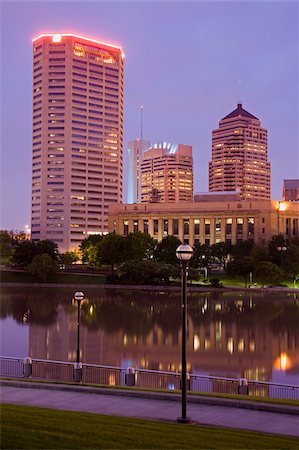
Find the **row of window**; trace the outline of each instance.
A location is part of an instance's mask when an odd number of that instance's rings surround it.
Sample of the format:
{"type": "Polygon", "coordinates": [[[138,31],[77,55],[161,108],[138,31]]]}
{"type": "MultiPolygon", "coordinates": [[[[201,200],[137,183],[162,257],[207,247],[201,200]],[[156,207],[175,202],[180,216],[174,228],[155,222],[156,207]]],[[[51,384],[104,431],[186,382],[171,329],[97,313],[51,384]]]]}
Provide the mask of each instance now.
{"type": "MultiPolygon", "coordinates": [[[[215,219],[215,225],[214,230],[211,230],[211,219],[204,219],[204,235],[211,235],[211,232],[220,237],[223,219],[215,219]]],[[[236,218],[236,235],[243,235],[245,220],[244,218],[236,218]]],[[[247,218],[247,233],[249,237],[254,235],[255,218],[247,218]]],[[[228,217],[225,221],[225,235],[232,235],[233,219],[228,217]]],[[[172,219],[172,235],[179,235],[179,219],[172,219]]],[[[200,219],[193,219],[193,232],[195,236],[200,234],[200,219]]],[[[188,219],[183,219],[183,234],[188,236],[190,232],[190,223],[188,219]]],[[[162,223],[164,236],[169,234],[169,221],[165,218],[162,223]]],[[[159,219],[153,219],[153,234],[157,235],[159,231],[159,219]]],[[[123,234],[126,235],[129,233],[129,220],[123,220],[123,234]]],[[[149,220],[143,220],[143,232],[148,233],[149,231],[149,220]]],[[[139,221],[135,220],[133,223],[133,232],[136,233],[139,231],[139,221]]]]}

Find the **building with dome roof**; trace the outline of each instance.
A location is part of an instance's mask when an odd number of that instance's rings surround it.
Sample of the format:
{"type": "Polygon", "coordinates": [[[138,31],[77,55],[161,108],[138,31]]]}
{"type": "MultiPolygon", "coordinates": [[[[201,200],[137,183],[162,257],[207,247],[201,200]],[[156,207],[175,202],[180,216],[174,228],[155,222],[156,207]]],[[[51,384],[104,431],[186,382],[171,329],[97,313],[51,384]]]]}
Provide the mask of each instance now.
{"type": "Polygon", "coordinates": [[[168,202],[172,203],[183,202],[193,202],[193,168],[192,147],[188,145],[176,144],[165,141],[155,142],[148,150],[143,153],[143,158],[140,166],[141,180],[141,203],[147,203],[168,202]]]}

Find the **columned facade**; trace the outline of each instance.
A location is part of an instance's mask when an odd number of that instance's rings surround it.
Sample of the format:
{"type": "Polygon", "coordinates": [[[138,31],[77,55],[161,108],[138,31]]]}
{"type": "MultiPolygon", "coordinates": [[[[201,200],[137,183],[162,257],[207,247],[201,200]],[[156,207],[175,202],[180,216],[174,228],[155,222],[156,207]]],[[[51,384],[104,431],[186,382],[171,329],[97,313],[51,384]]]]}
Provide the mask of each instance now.
{"type": "Polygon", "coordinates": [[[183,242],[193,245],[198,243],[211,245],[220,242],[235,243],[246,240],[252,240],[257,243],[266,244],[274,235],[281,234],[288,240],[299,237],[299,205],[292,202],[283,202],[267,200],[244,201],[220,202],[198,202],[174,204],[164,202],[162,211],[159,204],[121,205],[110,205],[109,210],[109,231],[122,235],[128,234],[128,232],[139,231],[144,232],[145,226],[151,236],[159,241],[168,235],[175,235],[183,242]],[[138,228],[132,226],[137,220],[138,228]]]}

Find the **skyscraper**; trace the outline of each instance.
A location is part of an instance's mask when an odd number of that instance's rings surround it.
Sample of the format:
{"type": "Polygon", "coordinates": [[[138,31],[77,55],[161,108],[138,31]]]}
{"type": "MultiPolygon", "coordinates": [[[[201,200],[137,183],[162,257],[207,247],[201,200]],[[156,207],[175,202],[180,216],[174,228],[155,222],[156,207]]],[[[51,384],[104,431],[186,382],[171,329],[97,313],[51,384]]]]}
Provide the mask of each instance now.
{"type": "Polygon", "coordinates": [[[212,131],[212,159],[209,163],[209,191],[239,191],[243,199],[270,199],[270,163],[267,158],[267,130],[261,127],[261,123],[259,119],[243,109],[242,105],[239,101],[235,110],[219,121],[219,128],[212,131]]]}
{"type": "Polygon", "coordinates": [[[128,142],[128,160],[127,183],[127,203],[141,203],[141,179],[140,168],[143,157],[144,152],[150,147],[150,142],[146,140],[137,139],[128,142]]]}
{"type": "Polygon", "coordinates": [[[154,202],[182,202],[187,201],[191,202],[193,199],[193,168],[192,147],[188,145],[178,144],[163,141],[156,143],[143,154],[143,159],[141,165],[141,203],[154,202]]]}
{"type": "Polygon", "coordinates": [[[31,227],[33,240],[50,239],[57,243],[60,251],[67,251],[78,247],[82,240],[90,234],[108,232],[108,204],[122,202],[123,155],[123,99],[124,55],[120,47],[73,34],[44,34],[33,39],[33,137],[32,170],[32,222],[31,227]]]}

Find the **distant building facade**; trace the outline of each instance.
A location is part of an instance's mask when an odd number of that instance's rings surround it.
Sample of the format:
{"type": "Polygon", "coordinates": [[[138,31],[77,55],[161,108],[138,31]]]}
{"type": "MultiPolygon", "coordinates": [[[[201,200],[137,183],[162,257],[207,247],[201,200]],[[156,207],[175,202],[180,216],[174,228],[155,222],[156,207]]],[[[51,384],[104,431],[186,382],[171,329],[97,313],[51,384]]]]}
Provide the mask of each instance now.
{"type": "Polygon", "coordinates": [[[282,234],[287,241],[299,237],[299,204],[292,202],[283,202],[271,200],[224,200],[215,198],[214,200],[185,203],[164,203],[162,209],[161,204],[154,203],[135,205],[110,205],[109,210],[109,231],[122,235],[126,235],[132,232],[147,232],[154,238],[160,241],[167,235],[175,235],[183,242],[193,245],[198,243],[211,245],[220,242],[225,242],[233,244],[245,240],[252,240],[257,243],[265,244],[275,235],[282,234]]]}
{"type": "Polygon", "coordinates": [[[143,157],[144,152],[151,146],[150,141],[146,140],[137,139],[129,141],[128,146],[128,159],[127,182],[127,203],[141,203],[141,177],[140,168],[143,157]]]}
{"type": "Polygon", "coordinates": [[[299,179],[292,179],[290,180],[284,180],[283,183],[283,200],[286,201],[299,201],[299,179]]]}
{"type": "Polygon", "coordinates": [[[219,121],[219,128],[212,131],[212,159],[209,163],[209,191],[234,191],[239,190],[240,194],[243,199],[270,199],[270,163],[267,158],[267,130],[261,127],[261,123],[259,119],[243,109],[242,105],[239,101],[235,110],[219,121]]]}
{"type": "Polygon", "coordinates": [[[121,48],[89,38],[72,34],[44,34],[33,39],[33,127],[31,236],[34,241],[48,239],[54,241],[62,252],[78,248],[82,240],[90,234],[104,233],[108,232],[108,204],[122,202],[123,170],[123,109],[124,55],[121,48]]]}
{"type": "Polygon", "coordinates": [[[141,203],[158,202],[168,202],[172,203],[183,202],[191,202],[193,199],[193,168],[192,147],[188,145],[170,143],[164,141],[153,144],[148,150],[143,153],[143,159],[141,163],[141,203]]]}

